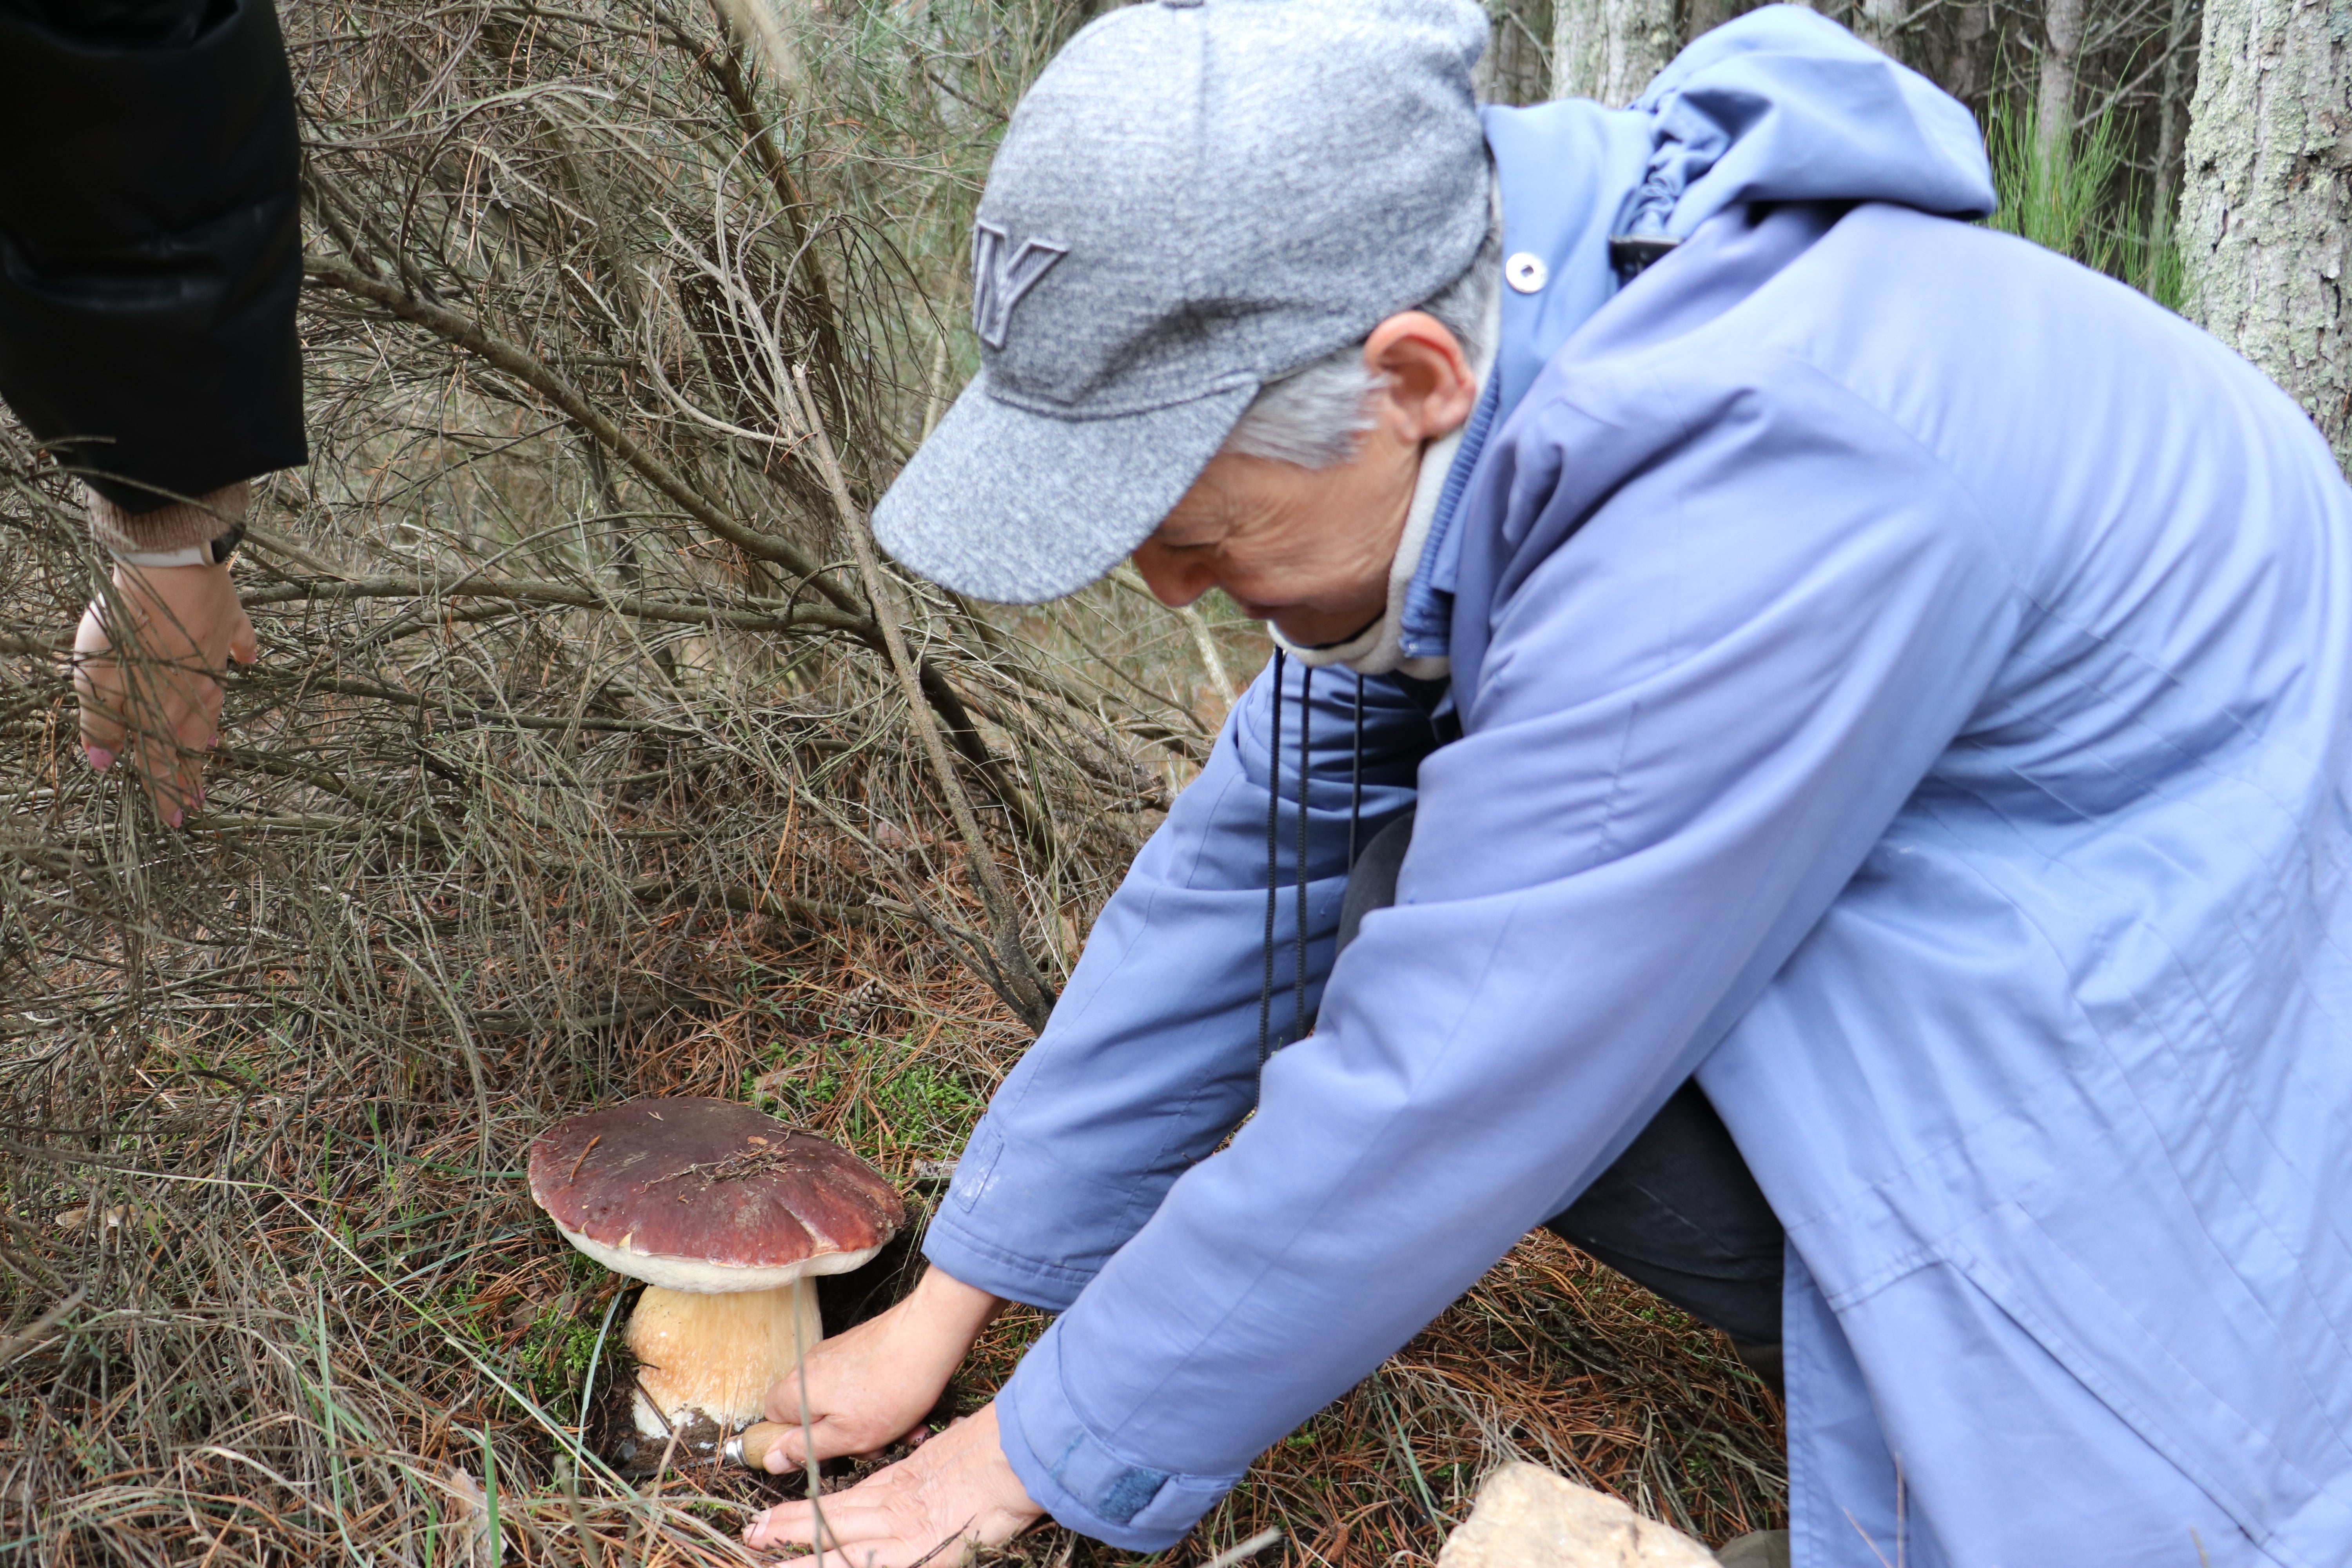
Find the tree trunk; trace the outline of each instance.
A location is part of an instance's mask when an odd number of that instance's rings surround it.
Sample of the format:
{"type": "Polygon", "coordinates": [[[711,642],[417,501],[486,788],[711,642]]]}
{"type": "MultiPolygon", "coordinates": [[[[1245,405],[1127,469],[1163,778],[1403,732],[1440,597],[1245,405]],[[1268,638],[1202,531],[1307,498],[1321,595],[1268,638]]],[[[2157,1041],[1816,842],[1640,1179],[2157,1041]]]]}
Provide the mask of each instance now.
{"type": "Polygon", "coordinates": [[[1490,0],[1490,41],[1475,75],[1481,101],[1509,104],[1541,102],[1550,94],[1552,80],[1549,50],[1554,26],[1552,0],[1490,0]]]}
{"type": "Polygon", "coordinates": [[[2172,0],[2159,98],[2158,150],[2156,159],[2153,214],[2158,242],[2168,237],[2176,222],[2186,93],[2190,78],[2187,66],[2190,65],[2189,26],[2195,15],[2195,0],[2172,0]]]}
{"type": "Polygon", "coordinates": [[[2305,405],[2343,460],[2352,447],[2352,363],[2342,341],[2347,324],[2340,283],[2352,205],[2343,126],[2352,116],[2352,52],[2336,6],[2307,0],[2206,0],[2198,82],[2187,145],[2180,228],[2190,316],[2253,362],[2305,405]]]}
{"type": "Polygon", "coordinates": [[[1685,25],[1682,34],[1685,41],[1694,41],[1714,28],[1755,7],[1759,0],[1687,0],[1685,9],[1685,25]]]}
{"type": "Polygon", "coordinates": [[[1993,75],[1991,67],[2000,38],[1994,26],[1993,6],[1986,0],[1966,0],[1958,6],[1952,25],[1925,40],[1926,58],[1921,63],[1927,73],[1955,98],[1977,106],[1993,75]]]}
{"type": "Polygon", "coordinates": [[[2044,42],[2040,62],[2036,110],[2038,138],[2044,163],[2053,165],[2063,157],[2074,122],[2074,109],[2084,25],[2084,0],[2046,0],[2044,14],[2044,42]]]}
{"type": "Polygon", "coordinates": [[[1900,58],[1899,36],[1910,7],[1909,0],[1860,0],[1853,8],[1853,27],[1857,36],[1890,55],[1900,58]]]}
{"type": "Polygon", "coordinates": [[[1556,0],[1554,10],[1553,97],[1586,97],[1615,108],[1631,103],[1680,48],[1675,0],[1556,0]]]}

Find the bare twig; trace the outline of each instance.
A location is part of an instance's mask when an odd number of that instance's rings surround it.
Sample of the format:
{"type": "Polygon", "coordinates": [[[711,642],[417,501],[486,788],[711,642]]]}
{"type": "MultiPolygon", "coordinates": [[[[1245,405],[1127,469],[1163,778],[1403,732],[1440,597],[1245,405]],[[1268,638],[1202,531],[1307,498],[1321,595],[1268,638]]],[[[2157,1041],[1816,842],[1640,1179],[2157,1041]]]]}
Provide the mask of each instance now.
{"type": "Polygon", "coordinates": [[[0,1366],[4,1366],[40,1342],[51,1330],[71,1314],[86,1298],[86,1288],[77,1288],[71,1293],[38,1316],[23,1329],[0,1341],[0,1366]]]}
{"type": "Polygon", "coordinates": [[[804,373],[794,367],[794,383],[812,431],[816,455],[856,558],[886,645],[938,786],[948,802],[966,849],[967,863],[986,906],[994,940],[993,987],[1034,1031],[1042,1031],[1054,1002],[1022,939],[1018,916],[998,867],[934,725],[890,595],[884,583],[866,520],[850,498],[818,409],[809,395],[804,373]]]}

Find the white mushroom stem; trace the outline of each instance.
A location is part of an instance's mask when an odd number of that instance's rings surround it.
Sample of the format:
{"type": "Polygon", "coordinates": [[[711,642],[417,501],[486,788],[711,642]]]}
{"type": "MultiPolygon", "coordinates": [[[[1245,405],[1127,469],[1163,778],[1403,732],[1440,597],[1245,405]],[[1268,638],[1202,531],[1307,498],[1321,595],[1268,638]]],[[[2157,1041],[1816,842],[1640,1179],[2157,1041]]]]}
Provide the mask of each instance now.
{"type": "Polygon", "coordinates": [[[690,1293],[647,1285],[626,1327],[626,1343],[638,1363],[642,1397],[635,1413],[639,1432],[661,1440],[672,1427],[689,1427],[699,1414],[729,1435],[763,1415],[766,1392],[775,1381],[791,1373],[801,1355],[824,1337],[816,1289],[804,1278],[780,1288],[715,1294],[690,1293]],[[648,1397],[659,1410],[646,1408],[648,1397]]]}

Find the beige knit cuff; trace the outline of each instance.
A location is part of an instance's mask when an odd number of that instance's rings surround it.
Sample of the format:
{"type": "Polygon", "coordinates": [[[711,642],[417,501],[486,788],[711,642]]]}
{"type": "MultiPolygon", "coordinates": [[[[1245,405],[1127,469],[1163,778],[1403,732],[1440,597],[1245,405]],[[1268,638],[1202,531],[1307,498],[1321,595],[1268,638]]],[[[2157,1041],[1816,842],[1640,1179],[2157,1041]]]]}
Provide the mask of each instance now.
{"type": "Polygon", "coordinates": [[[186,502],[170,502],[148,511],[127,512],[100,493],[84,487],[93,532],[100,544],[116,552],[147,552],[171,551],[210,542],[244,517],[250,502],[250,482],[239,480],[186,502]]]}

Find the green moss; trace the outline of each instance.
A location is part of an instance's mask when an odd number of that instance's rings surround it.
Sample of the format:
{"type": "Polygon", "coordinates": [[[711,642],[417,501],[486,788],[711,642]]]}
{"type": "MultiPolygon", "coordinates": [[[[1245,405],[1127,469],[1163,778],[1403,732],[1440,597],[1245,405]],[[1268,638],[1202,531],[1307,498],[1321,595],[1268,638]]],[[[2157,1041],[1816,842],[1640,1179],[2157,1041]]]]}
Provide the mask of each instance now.
{"type": "Polygon", "coordinates": [[[961,1149],[984,1106],[984,1101],[962,1082],[934,1066],[919,1063],[905,1068],[877,1087],[877,1093],[897,1143],[919,1152],[943,1154],[961,1149]]]}
{"type": "Polygon", "coordinates": [[[528,1328],[516,1352],[517,1368],[529,1385],[532,1397],[546,1408],[575,1401],[595,1351],[602,1312],[560,1310],[552,1305],[539,1315],[528,1328]]]}
{"type": "Polygon", "coordinates": [[[808,1043],[779,1038],[761,1065],[745,1072],[739,1085],[740,1099],[790,1121],[826,1125],[849,1145],[867,1152],[903,1155],[949,1155],[960,1150],[985,1106],[985,1097],[960,1075],[917,1058],[923,1044],[911,1034],[879,1050],[872,1039],[844,1039],[808,1043]],[[866,1073],[847,1077],[842,1068],[865,1063],[866,1073]]]}

